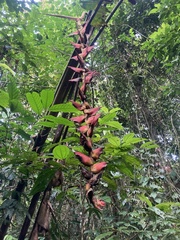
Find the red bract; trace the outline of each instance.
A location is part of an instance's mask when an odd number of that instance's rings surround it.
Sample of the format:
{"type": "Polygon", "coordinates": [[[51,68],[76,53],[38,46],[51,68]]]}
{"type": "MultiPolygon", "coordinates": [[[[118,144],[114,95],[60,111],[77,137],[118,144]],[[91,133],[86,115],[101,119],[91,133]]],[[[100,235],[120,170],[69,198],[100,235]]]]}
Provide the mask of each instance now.
{"type": "Polygon", "coordinates": [[[98,148],[91,151],[91,157],[95,160],[97,160],[102,153],[103,152],[103,148],[98,148]]]}
{"type": "Polygon", "coordinates": [[[83,67],[84,67],[85,62],[84,61],[84,57],[83,59],[82,54],[76,54],[78,55],[71,58],[75,60],[75,61],[79,61],[79,62],[82,68],[83,67]]]}
{"type": "Polygon", "coordinates": [[[79,34],[84,35],[88,24],[88,22],[86,22],[83,27],[79,30],[79,34]]]}
{"type": "Polygon", "coordinates": [[[78,56],[74,56],[71,58],[77,61],[81,59],[83,59],[84,60],[88,54],[94,47],[93,46],[89,46],[87,47],[83,49],[82,48],[82,53],[78,54],[78,56]]]}
{"type": "Polygon", "coordinates": [[[80,68],[69,66],[68,67],[70,68],[75,72],[79,73],[84,72],[85,72],[85,69],[84,68],[80,68]]]}
{"type": "Polygon", "coordinates": [[[85,119],[85,115],[83,115],[79,116],[70,118],[71,121],[78,123],[82,123],[85,119]]]}
{"type": "Polygon", "coordinates": [[[90,127],[88,125],[84,125],[80,127],[79,126],[78,131],[83,134],[87,133],[87,132],[90,127]]]}
{"type": "Polygon", "coordinates": [[[100,74],[95,71],[88,71],[85,76],[84,81],[86,84],[89,84],[94,76],[98,76],[96,75],[100,74]]]}
{"type": "Polygon", "coordinates": [[[83,146],[86,151],[90,152],[92,149],[92,139],[89,137],[87,137],[83,134],[81,134],[80,138],[80,142],[82,146],[83,146]]]}
{"type": "Polygon", "coordinates": [[[88,194],[88,191],[92,191],[91,185],[88,183],[85,185],[85,190],[88,194]]]}
{"type": "Polygon", "coordinates": [[[81,89],[79,89],[79,96],[81,100],[81,101],[85,101],[86,100],[86,96],[84,91],[81,91],[81,89]]]}
{"type": "Polygon", "coordinates": [[[90,107],[89,103],[85,101],[83,104],[83,109],[89,109],[90,107]]]}
{"type": "Polygon", "coordinates": [[[81,49],[83,45],[84,44],[80,44],[72,42],[70,43],[77,49],[81,49]]]}
{"type": "Polygon", "coordinates": [[[80,86],[80,90],[84,95],[86,91],[86,84],[83,83],[81,87],[80,86]]]}
{"type": "Polygon", "coordinates": [[[85,166],[89,166],[93,165],[94,161],[92,158],[80,152],[75,152],[76,157],[80,160],[80,162],[84,164],[85,166]]]}
{"type": "Polygon", "coordinates": [[[86,37],[85,34],[86,28],[88,23],[85,23],[83,27],[75,32],[72,33],[68,36],[79,35],[80,37],[80,39],[82,43],[83,43],[86,37]]]}
{"type": "Polygon", "coordinates": [[[85,179],[88,180],[92,178],[93,174],[85,168],[84,167],[80,167],[81,171],[82,174],[85,179]]]}
{"type": "Polygon", "coordinates": [[[84,112],[86,114],[93,115],[97,113],[100,109],[100,107],[96,107],[96,108],[85,109],[84,112]]]}
{"type": "Polygon", "coordinates": [[[95,127],[91,125],[88,130],[87,132],[87,136],[90,137],[92,137],[94,128],[95,127]]]}
{"type": "Polygon", "coordinates": [[[95,46],[87,46],[87,47],[82,50],[82,51],[87,53],[91,52],[94,47],[95,46]]]}
{"type": "Polygon", "coordinates": [[[95,125],[97,124],[95,123],[97,123],[100,116],[100,114],[97,114],[97,115],[89,117],[86,121],[86,124],[95,125]]]}
{"type": "Polygon", "coordinates": [[[98,162],[100,163],[96,163],[92,166],[91,167],[91,172],[96,173],[94,174],[98,173],[104,169],[107,165],[107,163],[105,162],[98,162]]]}
{"type": "Polygon", "coordinates": [[[71,79],[68,81],[73,82],[78,82],[83,78],[79,77],[77,78],[71,79]]]}
{"type": "Polygon", "coordinates": [[[87,46],[87,42],[89,37],[86,29],[88,24],[88,20],[84,25],[81,25],[81,19],[77,17],[77,26],[78,30],[72,34],[75,35],[79,35],[78,43],[71,43],[75,49],[76,55],[74,54],[72,58],[73,59],[78,62],[77,67],[69,66],[70,69],[76,73],[75,78],[68,80],[71,82],[77,82],[81,81],[82,83],[78,90],[79,97],[82,103],[72,101],[73,106],[79,110],[83,112],[84,115],[73,117],[72,116],[71,120],[80,125],[77,129],[80,133],[80,143],[88,153],[88,155],[80,152],[75,152],[76,157],[80,160],[80,162],[86,166],[90,167],[89,170],[81,166],[81,172],[83,176],[87,181],[86,188],[85,186],[86,196],[90,203],[94,205],[94,207],[100,210],[105,206],[105,201],[101,200],[94,196],[94,188],[98,183],[103,173],[103,169],[107,166],[107,162],[102,162],[94,163],[99,158],[103,151],[103,148],[100,147],[92,150],[93,143],[92,142],[92,137],[94,128],[97,123],[100,116],[97,112],[99,111],[100,107],[91,108],[87,100],[86,92],[87,88],[87,85],[91,83],[93,77],[99,75],[96,71],[92,71],[86,67],[85,63],[85,59],[88,54],[93,48],[93,46],[87,46]],[[81,125],[84,121],[86,125],[81,125]]]}
{"type": "Polygon", "coordinates": [[[100,210],[104,209],[102,208],[106,206],[106,203],[102,200],[95,197],[93,197],[92,200],[94,207],[100,210]]]}
{"type": "Polygon", "coordinates": [[[74,107],[81,111],[81,110],[85,110],[84,109],[83,105],[79,103],[72,100],[71,101],[74,107]]]}

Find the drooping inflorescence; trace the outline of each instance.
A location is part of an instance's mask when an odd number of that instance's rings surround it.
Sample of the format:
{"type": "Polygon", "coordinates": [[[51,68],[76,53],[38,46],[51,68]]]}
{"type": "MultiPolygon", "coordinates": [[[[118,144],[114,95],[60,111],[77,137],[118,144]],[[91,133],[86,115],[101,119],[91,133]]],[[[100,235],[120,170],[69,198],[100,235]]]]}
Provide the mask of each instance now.
{"type": "Polygon", "coordinates": [[[74,107],[83,112],[80,116],[73,117],[70,119],[78,125],[77,130],[80,134],[80,144],[85,148],[86,154],[79,152],[75,152],[75,155],[84,166],[80,167],[82,175],[87,181],[85,188],[86,196],[88,200],[92,203],[94,207],[100,210],[105,206],[105,202],[94,195],[94,188],[98,183],[102,175],[103,170],[106,168],[107,164],[106,162],[98,162],[99,157],[103,152],[103,147],[94,148],[93,145],[92,138],[94,129],[98,122],[100,115],[98,112],[100,109],[100,107],[91,107],[87,100],[86,93],[88,86],[91,82],[93,78],[98,75],[98,73],[89,69],[85,66],[85,59],[88,54],[93,50],[94,46],[88,46],[85,40],[87,39],[86,32],[87,22],[73,34],[79,35],[79,43],[71,43],[77,51],[77,55],[72,58],[76,61],[78,61],[78,67],[68,66],[70,68],[79,76],[68,81],[75,82],[81,82],[78,90],[79,96],[81,102],[71,101],[74,107]]]}

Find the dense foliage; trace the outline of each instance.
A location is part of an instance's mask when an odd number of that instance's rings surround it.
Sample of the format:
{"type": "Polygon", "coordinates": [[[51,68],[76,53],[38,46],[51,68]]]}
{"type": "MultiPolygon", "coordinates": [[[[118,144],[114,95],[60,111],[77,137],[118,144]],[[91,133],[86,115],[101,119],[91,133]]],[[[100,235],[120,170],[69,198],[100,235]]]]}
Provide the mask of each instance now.
{"type": "MultiPolygon", "coordinates": [[[[79,143],[80,133],[76,131],[76,125],[68,119],[70,115],[78,115],[79,113],[66,98],[63,104],[53,105],[53,101],[55,90],[74,49],[70,42],[78,39],[69,35],[76,29],[74,21],[68,19],[52,17],[45,14],[51,13],[72,16],[80,16],[84,10],[94,9],[99,1],[83,1],[79,2],[55,1],[43,1],[39,3],[32,1],[5,0],[0,2],[0,110],[0,184],[0,219],[1,227],[0,238],[6,226],[7,228],[5,239],[18,239],[24,219],[27,213],[32,197],[47,190],[56,175],[59,182],[58,187],[52,189],[48,201],[51,217],[49,233],[37,239],[146,239],[180,239],[180,202],[179,137],[180,133],[179,124],[179,54],[180,4],[174,0],[161,0],[149,1],[137,0],[137,5],[133,5],[128,1],[124,1],[118,9],[95,44],[95,48],[87,58],[88,68],[96,70],[100,74],[92,81],[90,90],[87,94],[91,105],[101,106],[100,116],[92,139],[95,147],[105,146],[99,160],[108,162],[108,166],[104,172],[96,191],[106,203],[106,207],[101,211],[95,208],[85,199],[84,190],[85,180],[81,177],[80,164],[74,155],[74,151],[83,152],[83,148],[79,143]],[[35,136],[44,126],[52,129],[42,149],[32,149],[36,140],[35,136]],[[54,136],[60,124],[68,128],[68,132],[56,142],[54,136]],[[48,114],[49,110],[54,113],[61,113],[56,117],[48,114]],[[6,224],[10,219],[11,225],[6,224]],[[63,172],[63,185],[61,177],[63,172]]],[[[91,24],[95,27],[93,37],[105,23],[105,19],[112,10],[117,1],[106,1],[105,5],[99,10],[98,15],[91,24]]],[[[38,209],[37,205],[28,233],[30,235],[38,209]]],[[[40,206],[42,195],[38,202],[40,206]]]]}

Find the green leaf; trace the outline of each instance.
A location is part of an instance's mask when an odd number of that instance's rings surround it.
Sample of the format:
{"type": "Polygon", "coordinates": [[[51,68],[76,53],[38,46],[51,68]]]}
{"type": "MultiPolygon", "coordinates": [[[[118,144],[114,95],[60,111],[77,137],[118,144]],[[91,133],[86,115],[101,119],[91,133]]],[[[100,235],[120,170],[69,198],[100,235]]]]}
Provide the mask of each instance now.
{"type": "Polygon", "coordinates": [[[159,12],[161,5],[160,3],[156,3],[158,4],[154,4],[154,7],[156,7],[152,9],[148,14],[148,15],[153,14],[159,12]]]}
{"type": "Polygon", "coordinates": [[[0,63],[0,67],[1,67],[8,70],[14,77],[16,73],[7,65],[3,63],[0,63]]]}
{"type": "Polygon", "coordinates": [[[108,108],[104,106],[104,107],[101,108],[101,111],[107,114],[108,112],[108,108]]]}
{"type": "Polygon", "coordinates": [[[74,142],[79,143],[79,137],[69,137],[64,139],[60,142],[74,142]]]}
{"type": "Polygon", "coordinates": [[[52,168],[48,168],[43,170],[42,170],[38,176],[30,193],[32,195],[36,194],[36,193],[44,191],[57,170],[58,169],[52,168]]]}
{"type": "Polygon", "coordinates": [[[140,147],[140,148],[144,148],[149,149],[156,148],[160,147],[158,145],[153,142],[155,141],[149,141],[145,143],[143,143],[140,147]]]}
{"type": "Polygon", "coordinates": [[[24,108],[21,102],[17,99],[13,99],[9,101],[9,105],[12,112],[15,112],[24,113],[24,108]]]}
{"type": "Polygon", "coordinates": [[[116,113],[114,112],[112,113],[107,113],[103,118],[99,118],[99,125],[107,124],[107,122],[113,119],[116,115],[116,113]]]}
{"type": "Polygon", "coordinates": [[[8,93],[2,90],[0,90],[0,106],[4,107],[8,107],[9,103],[9,97],[8,93]]]}
{"type": "Polygon", "coordinates": [[[121,146],[120,145],[120,139],[118,137],[114,136],[110,137],[108,137],[108,142],[117,147],[121,146]]]}
{"type": "Polygon", "coordinates": [[[99,235],[93,240],[101,240],[105,238],[106,237],[108,237],[114,233],[111,231],[109,232],[107,232],[99,235]]]}
{"type": "Polygon", "coordinates": [[[147,207],[152,207],[152,204],[148,197],[147,197],[143,194],[139,194],[141,195],[137,195],[139,199],[143,202],[144,202],[149,206],[147,207]]]}
{"type": "Polygon", "coordinates": [[[125,143],[121,145],[124,146],[128,144],[134,144],[142,141],[146,139],[134,137],[134,133],[130,133],[126,134],[123,138],[123,142],[125,143]]]}
{"type": "Polygon", "coordinates": [[[69,148],[68,147],[63,145],[60,145],[58,146],[53,149],[53,153],[54,157],[61,160],[66,159],[70,152],[69,148]]]}
{"type": "Polygon", "coordinates": [[[139,159],[134,156],[128,155],[123,155],[123,159],[128,163],[131,165],[138,167],[141,166],[140,161],[139,159]]]}
{"type": "Polygon", "coordinates": [[[19,99],[19,92],[17,88],[16,84],[14,80],[12,80],[8,83],[8,87],[9,99],[11,100],[15,99],[19,99]]]}
{"type": "Polygon", "coordinates": [[[107,183],[109,188],[113,190],[116,190],[117,189],[117,185],[115,181],[106,176],[103,176],[103,180],[107,183]]]}
{"type": "Polygon", "coordinates": [[[113,127],[119,130],[123,130],[123,126],[118,122],[116,121],[110,121],[105,124],[112,127],[113,127]]]}
{"type": "Polygon", "coordinates": [[[10,235],[6,235],[4,238],[4,240],[16,240],[18,239],[10,235]]]}
{"type": "Polygon", "coordinates": [[[132,167],[128,166],[128,164],[124,163],[121,162],[120,164],[116,166],[120,171],[122,173],[123,173],[129,177],[132,178],[134,177],[132,170],[132,167]]]}
{"type": "Polygon", "coordinates": [[[55,117],[51,115],[48,115],[44,117],[44,118],[57,124],[61,124],[66,126],[73,127],[76,125],[71,121],[67,119],[60,116],[59,117],[55,117]]]}
{"type": "Polygon", "coordinates": [[[72,103],[69,102],[64,104],[58,104],[52,106],[52,108],[51,106],[49,110],[53,112],[57,112],[72,113],[79,113],[80,111],[73,106],[72,103]]]}
{"type": "Polygon", "coordinates": [[[43,107],[40,96],[39,95],[37,92],[32,92],[34,93],[27,93],[26,96],[29,104],[34,112],[40,115],[42,113],[43,107]]]}
{"type": "Polygon", "coordinates": [[[46,127],[52,128],[56,126],[56,123],[47,121],[40,121],[35,124],[38,125],[46,127]]]}
{"type": "Polygon", "coordinates": [[[160,203],[156,205],[155,206],[155,207],[160,209],[160,210],[165,212],[169,212],[173,209],[170,208],[175,207],[180,207],[180,203],[178,202],[162,202],[164,203],[160,203]]]}
{"type": "Polygon", "coordinates": [[[45,89],[47,90],[42,90],[40,94],[42,103],[44,110],[47,110],[49,108],[53,101],[54,97],[54,92],[55,91],[51,90],[45,89]]]}
{"type": "Polygon", "coordinates": [[[110,110],[110,113],[117,112],[123,110],[121,108],[117,107],[118,108],[114,108],[110,110]]]}
{"type": "Polygon", "coordinates": [[[27,140],[30,140],[30,135],[26,133],[23,129],[19,128],[18,128],[17,132],[16,130],[17,134],[18,134],[23,138],[27,140]]]}

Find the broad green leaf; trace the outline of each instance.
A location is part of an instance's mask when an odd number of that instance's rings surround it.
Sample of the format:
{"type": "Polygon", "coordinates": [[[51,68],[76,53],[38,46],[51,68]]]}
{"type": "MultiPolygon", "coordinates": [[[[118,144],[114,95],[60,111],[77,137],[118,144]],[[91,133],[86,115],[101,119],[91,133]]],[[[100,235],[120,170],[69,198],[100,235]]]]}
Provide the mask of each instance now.
{"type": "Polygon", "coordinates": [[[42,113],[43,107],[40,96],[39,95],[37,92],[32,92],[34,93],[27,93],[26,96],[29,104],[34,112],[40,115],[42,113]]]}
{"type": "Polygon", "coordinates": [[[112,137],[108,137],[108,142],[117,147],[121,146],[120,145],[120,139],[118,137],[114,136],[112,137]]]}
{"type": "Polygon", "coordinates": [[[102,196],[101,199],[107,203],[111,203],[112,201],[111,197],[110,197],[106,195],[107,196],[102,196]]]}
{"type": "Polygon", "coordinates": [[[103,138],[99,135],[101,134],[96,134],[98,133],[94,134],[93,135],[92,140],[94,143],[98,142],[103,138]]]}
{"type": "MultiPolygon", "coordinates": [[[[108,232],[101,234],[94,239],[95,240],[103,240],[105,237],[108,237],[113,234],[113,231],[109,231],[111,232],[108,232]]],[[[106,239],[107,239],[108,238],[106,238],[106,239]]]]}
{"type": "Polygon", "coordinates": [[[16,132],[22,137],[27,140],[30,140],[30,135],[26,133],[23,129],[19,128],[18,128],[16,132]]]}
{"type": "Polygon", "coordinates": [[[109,121],[113,119],[116,115],[116,113],[114,112],[112,113],[107,113],[103,118],[99,118],[99,125],[101,125],[105,124],[109,121]]]}
{"type": "Polygon", "coordinates": [[[6,235],[4,238],[4,240],[16,240],[18,239],[10,235],[6,235]]]}
{"type": "Polygon", "coordinates": [[[14,76],[17,74],[7,65],[3,63],[0,63],[0,67],[6,69],[14,76]]]}
{"type": "Polygon", "coordinates": [[[44,118],[57,124],[61,124],[66,126],[73,127],[75,126],[74,122],[71,121],[65,118],[61,117],[62,116],[57,117],[50,115],[45,116],[44,118]]]}
{"type": "Polygon", "coordinates": [[[16,84],[14,80],[11,80],[8,84],[8,89],[9,99],[11,100],[15,99],[19,99],[19,92],[17,88],[16,84]]]}
{"type": "Polygon", "coordinates": [[[133,133],[129,133],[127,134],[123,137],[123,142],[127,142],[131,141],[131,138],[132,140],[135,134],[133,133]]]}
{"type": "Polygon", "coordinates": [[[134,156],[128,155],[123,155],[123,159],[128,163],[131,165],[133,165],[137,167],[141,165],[140,162],[140,160],[134,156]]]}
{"type": "Polygon", "coordinates": [[[163,202],[161,203],[160,203],[156,205],[155,206],[155,207],[160,209],[161,210],[165,212],[169,212],[173,209],[170,208],[175,207],[180,207],[180,203],[178,202],[163,202]]]}
{"type": "Polygon", "coordinates": [[[133,144],[143,141],[144,139],[136,137],[134,137],[134,133],[130,133],[126,134],[123,138],[123,142],[125,143],[121,145],[123,146],[127,144],[133,144]]]}
{"type": "Polygon", "coordinates": [[[137,195],[139,199],[143,202],[144,202],[149,206],[147,207],[152,207],[152,204],[148,197],[147,197],[143,194],[139,194],[141,195],[137,195]]]}
{"type": "Polygon", "coordinates": [[[8,93],[2,90],[0,90],[0,106],[4,107],[8,107],[9,103],[9,97],[8,93]]]}
{"type": "Polygon", "coordinates": [[[104,107],[101,108],[101,111],[107,114],[108,112],[108,108],[104,106],[104,107]]]}
{"type": "Polygon", "coordinates": [[[110,113],[117,112],[117,111],[121,111],[121,108],[117,108],[119,107],[115,108],[114,108],[110,110],[110,113]]]}
{"type": "Polygon", "coordinates": [[[159,146],[152,141],[147,141],[149,142],[144,143],[139,147],[142,148],[151,149],[154,148],[158,148],[159,146]]]}
{"type": "Polygon", "coordinates": [[[105,124],[112,127],[113,127],[119,130],[122,130],[123,128],[123,127],[119,122],[115,121],[110,121],[105,124]]]}
{"type": "Polygon", "coordinates": [[[56,126],[57,124],[53,122],[47,121],[40,121],[36,123],[36,125],[45,126],[43,127],[48,127],[52,128],[56,126]]]}
{"type": "Polygon", "coordinates": [[[53,149],[53,153],[54,157],[61,160],[66,159],[70,152],[69,148],[68,147],[63,145],[60,145],[58,146],[53,149]]]}
{"type": "Polygon", "coordinates": [[[58,169],[52,168],[46,168],[48,169],[43,169],[39,174],[30,193],[32,195],[36,194],[36,193],[44,191],[57,170],[58,169]]]}
{"type": "Polygon", "coordinates": [[[64,139],[60,142],[75,142],[79,143],[79,137],[69,137],[64,139]]]}
{"type": "Polygon", "coordinates": [[[105,176],[103,176],[103,180],[107,183],[109,188],[115,190],[117,189],[117,185],[115,181],[105,176]]]}
{"type": "Polygon", "coordinates": [[[13,99],[9,101],[9,105],[12,112],[15,112],[24,113],[24,108],[21,102],[17,99],[13,99]]]}
{"type": "Polygon", "coordinates": [[[47,110],[49,108],[53,101],[54,96],[54,92],[55,91],[51,90],[45,89],[47,90],[42,90],[40,94],[42,103],[44,110],[47,110]]]}
{"type": "Polygon", "coordinates": [[[76,113],[81,112],[73,106],[72,103],[68,102],[70,103],[60,104],[58,104],[51,106],[49,110],[53,112],[57,112],[72,113],[76,113]]]}
{"type": "Polygon", "coordinates": [[[149,13],[149,15],[157,13],[159,10],[156,8],[152,9],[149,13]]]}
{"type": "Polygon", "coordinates": [[[85,212],[89,212],[89,217],[91,217],[91,215],[95,214],[100,220],[101,218],[101,214],[99,210],[95,208],[91,207],[89,208],[87,208],[85,212]]]}
{"type": "Polygon", "coordinates": [[[132,178],[134,177],[132,170],[132,168],[126,164],[124,163],[120,163],[120,164],[116,166],[120,171],[122,173],[123,173],[129,177],[132,178]]]}

